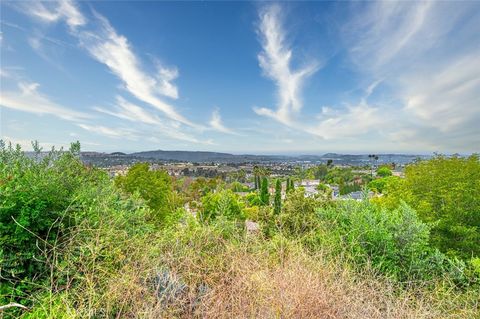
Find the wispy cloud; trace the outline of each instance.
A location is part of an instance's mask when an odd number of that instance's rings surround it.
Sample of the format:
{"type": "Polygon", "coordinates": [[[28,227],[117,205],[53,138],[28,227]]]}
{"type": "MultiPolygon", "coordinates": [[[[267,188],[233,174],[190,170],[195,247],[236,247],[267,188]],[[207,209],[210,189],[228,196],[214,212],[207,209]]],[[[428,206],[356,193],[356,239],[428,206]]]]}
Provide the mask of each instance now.
{"type": "Polygon", "coordinates": [[[87,20],[77,7],[73,1],[63,0],[62,1],[42,2],[37,1],[35,2],[27,2],[20,4],[22,10],[33,17],[45,22],[50,23],[61,21],[65,21],[69,27],[74,28],[85,25],[87,20]]]}
{"type": "Polygon", "coordinates": [[[160,96],[162,95],[171,98],[178,98],[178,89],[172,82],[178,75],[178,71],[174,68],[159,67],[156,75],[148,74],[142,70],[140,61],[134,53],[128,40],[123,36],[118,34],[109,23],[107,19],[97,13],[93,14],[99,23],[99,27],[93,32],[81,32],[77,33],[82,46],[89,52],[91,56],[108,67],[124,84],[127,91],[140,100],[162,111],[165,115],[173,120],[189,125],[195,125],[178,113],[172,105],[164,101],[160,96]]]}
{"type": "Polygon", "coordinates": [[[218,108],[213,111],[211,119],[209,123],[211,128],[215,130],[223,133],[232,134],[237,134],[232,130],[224,125],[218,108]]]}
{"type": "Polygon", "coordinates": [[[40,84],[32,82],[20,82],[18,85],[18,90],[12,91],[2,91],[1,93],[0,104],[5,107],[21,111],[38,114],[46,114],[58,117],[59,118],[71,121],[76,121],[91,118],[91,116],[85,113],[77,111],[53,102],[50,98],[38,91],[39,85],[40,84]]]}
{"type": "Polygon", "coordinates": [[[480,38],[480,8],[473,2],[456,3],[427,1],[414,3],[398,2],[373,2],[360,6],[355,4],[352,11],[353,19],[346,25],[342,33],[350,47],[349,54],[356,67],[368,78],[381,78],[390,89],[394,98],[404,105],[397,110],[398,114],[395,121],[399,129],[390,133],[395,141],[401,141],[425,147],[428,142],[433,149],[461,149],[467,145],[460,146],[464,142],[480,145],[480,113],[478,109],[480,102],[480,49],[478,45],[480,38]]]}
{"type": "Polygon", "coordinates": [[[166,119],[152,113],[120,96],[116,96],[116,105],[112,108],[94,107],[94,110],[105,114],[136,123],[142,123],[151,126],[150,133],[143,134],[139,132],[141,136],[145,137],[152,134],[166,136],[172,139],[196,143],[204,144],[208,142],[199,139],[181,130],[177,122],[166,119]]]}
{"type": "Polygon", "coordinates": [[[193,127],[198,126],[177,112],[174,106],[165,101],[162,97],[178,99],[178,89],[173,82],[178,76],[178,71],[176,67],[167,67],[161,64],[156,60],[157,73],[149,73],[143,69],[141,61],[134,52],[131,44],[126,37],[117,33],[108,20],[97,12],[93,12],[92,20],[88,20],[73,1],[56,1],[44,4],[39,2],[32,6],[23,5],[24,10],[30,15],[45,22],[53,22],[64,21],[70,28],[71,34],[79,40],[81,45],[94,59],[108,67],[110,71],[122,81],[126,90],[138,99],[158,109],[171,119],[193,127]]]}
{"type": "Polygon", "coordinates": [[[291,128],[329,140],[350,138],[362,140],[361,135],[375,134],[375,139],[385,145],[389,143],[410,143],[411,148],[443,150],[470,148],[472,144],[480,144],[480,113],[477,108],[480,103],[480,49],[475,43],[480,42],[480,26],[474,21],[480,19],[480,8],[472,4],[461,6],[451,3],[441,3],[428,1],[419,3],[387,2],[353,3],[351,18],[339,30],[354,70],[362,75],[362,82],[370,83],[356,105],[326,108],[317,118],[318,122],[314,124],[307,118],[299,119],[301,104],[301,88],[306,78],[316,70],[315,65],[311,63],[297,71],[291,71],[292,50],[286,42],[286,36],[281,23],[281,6],[271,5],[261,9],[259,30],[263,50],[259,56],[260,65],[264,73],[277,83],[280,101],[276,110],[265,108],[254,108],[257,114],[271,117],[291,128]],[[383,101],[374,96],[374,103],[370,102],[373,92],[380,90],[383,101]]]}
{"type": "Polygon", "coordinates": [[[477,127],[480,120],[479,108],[480,104],[480,49],[477,53],[467,56],[462,57],[448,65],[431,73],[413,75],[413,74],[406,75],[401,83],[403,90],[402,94],[405,101],[405,111],[423,121],[424,125],[437,128],[440,132],[450,132],[465,129],[468,123],[477,127]]]}
{"type": "Polygon", "coordinates": [[[83,124],[81,123],[76,125],[80,126],[79,127],[87,131],[112,138],[125,138],[131,140],[138,140],[138,135],[137,131],[132,129],[126,128],[115,128],[107,127],[100,125],[95,125],[83,124]]]}
{"type": "Polygon", "coordinates": [[[292,69],[292,50],[286,40],[281,18],[282,11],[280,5],[270,5],[263,8],[260,12],[260,23],[258,31],[261,39],[262,51],[258,56],[259,63],[265,75],[274,81],[277,86],[278,104],[276,110],[265,108],[253,108],[257,114],[271,117],[285,124],[291,125],[295,119],[292,118],[295,113],[299,112],[302,107],[301,94],[301,90],[304,83],[307,78],[318,70],[318,64],[313,61],[307,62],[302,68],[292,69]]]}
{"type": "Polygon", "coordinates": [[[286,42],[286,35],[282,25],[282,11],[280,6],[275,4],[264,7],[260,12],[260,23],[259,32],[261,36],[262,51],[258,57],[263,72],[277,84],[279,103],[276,110],[265,108],[255,108],[254,110],[257,114],[271,117],[283,124],[300,131],[306,132],[324,139],[330,139],[348,137],[366,133],[379,123],[378,109],[370,106],[366,103],[366,99],[373,91],[379,82],[375,82],[367,89],[366,96],[358,106],[350,106],[341,110],[325,112],[317,117],[319,122],[306,121],[302,123],[294,117],[302,109],[301,89],[306,79],[318,70],[318,63],[312,61],[307,63],[304,67],[293,71],[291,65],[293,55],[292,50],[286,42]]]}
{"type": "Polygon", "coordinates": [[[117,103],[112,110],[100,107],[93,107],[96,111],[123,119],[138,123],[139,122],[149,124],[158,125],[162,123],[159,117],[155,115],[150,113],[143,108],[135,104],[129,102],[122,97],[117,95],[116,99],[117,103]]]}
{"type": "Polygon", "coordinates": [[[382,126],[385,121],[385,117],[381,117],[378,108],[372,107],[362,102],[360,105],[347,107],[345,110],[335,111],[324,107],[322,114],[317,117],[319,120],[319,124],[315,126],[305,129],[310,133],[326,139],[342,138],[356,136],[367,133],[373,128],[382,126]]]}

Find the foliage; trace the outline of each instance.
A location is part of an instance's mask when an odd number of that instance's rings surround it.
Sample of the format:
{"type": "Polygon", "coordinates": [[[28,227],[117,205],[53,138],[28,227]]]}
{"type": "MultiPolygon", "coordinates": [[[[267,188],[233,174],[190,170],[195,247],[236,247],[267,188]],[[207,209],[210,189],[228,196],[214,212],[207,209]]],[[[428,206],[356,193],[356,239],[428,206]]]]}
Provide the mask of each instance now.
{"type": "Polygon", "coordinates": [[[131,194],[138,192],[141,198],[145,200],[150,208],[157,213],[157,219],[162,220],[170,212],[174,210],[182,204],[178,196],[173,190],[172,180],[166,171],[162,170],[150,170],[149,163],[139,163],[134,165],[130,168],[125,176],[118,176],[115,181],[116,185],[125,192],[131,194]]]}
{"type": "Polygon", "coordinates": [[[395,176],[387,176],[389,177],[378,178],[373,180],[368,183],[368,187],[369,189],[378,193],[383,193],[386,188],[388,184],[392,184],[395,183],[400,180],[400,178],[395,176]]]}
{"type": "Polygon", "coordinates": [[[286,186],[286,193],[288,193],[293,190],[295,189],[294,182],[292,179],[288,178],[287,177],[286,186]]]}
{"type": "Polygon", "coordinates": [[[389,167],[385,166],[381,166],[383,167],[378,168],[376,174],[377,172],[377,176],[384,177],[392,176],[392,172],[389,167]]]}
{"type": "Polygon", "coordinates": [[[252,207],[257,206],[261,206],[262,204],[262,202],[258,193],[256,192],[250,192],[252,193],[248,193],[244,198],[244,200],[247,206],[252,207]]]}
{"type": "Polygon", "coordinates": [[[0,286],[0,295],[18,295],[23,296],[34,291],[36,286],[46,278],[48,269],[45,260],[49,253],[56,245],[60,245],[62,240],[68,233],[70,227],[78,222],[78,193],[83,189],[102,182],[106,176],[95,170],[85,167],[78,158],[80,143],[73,143],[69,151],[51,151],[48,155],[41,154],[37,144],[33,144],[37,151],[33,157],[28,157],[21,151],[20,147],[14,148],[10,145],[6,147],[2,144],[0,152],[0,271],[2,280],[0,286]]]}
{"type": "Polygon", "coordinates": [[[248,187],[241,183],[237,181],[231,183],[230,188],[231,188],[233,192],[248,192],[250,189],[248,187]]]}
{"type": "Polygon", "coordinates": [[[281,212],[281,208],[282,202],[281,204],[282,198],[282,184],[280,179],[277,179],[276,184],[275,190],[274,205],[274,212],[275,214],[279,214],[281,212]]]}
{"type": "Polygon", "coordinates": [[[282,212],[274,219],[279,230],[284,234],[288,236],[300,236],[313,229],[318,225],[318,219],[315,212],[320,203],[315,198],[305,197],[304,189],[300,188],[294,190],[289,193],[284,203],[282,212]]]}
{"type": "Polygon", "coordinates": [[[480,256],[480,164],[478,156],[472,154],[469,158],[437,156],[427,161],[421,161],[406,167],[404,180],[389,179],[384,192],[386,196],[380,202],[387,207],[397,207],[402,200],[417,210],[419,215],[422,220],[432,225],[431,236],[432,243],[442,251],[452,256],[456,256],[468,259],[473,256],[480,256]]]}
{"type": "Polygon", "coordinates": [[[219,180],[218,179],[210,178],[199,177],[194,179],[192,183],[190,184],[187,193],[188,191],[188,197],[194,200],[199,200],[204,196],[210,192],[212,192],[216,189],[219,184],[219,180]]]}
{"type": "Polygon", "coordinates": [[[270,203],[270,201],[269,186],[267,177],[263,177],[262,179],[260,193],[260,198],[262,205],[266,205],[267,207],[270,203]]]}
{"type": "Polygon", "coordinates": [[[210,221],[222,216],[226,218],[231,220],[240,219],[244,219],[243,206],[241,202],[236,194],[230,190],[222,190],[215,193],[210,193],[202,198],[202,212],[201,216],[204,221],[210,221]]]}
{"type": "Polygon", "coordinates": [[[405,185],[409,181],[390,178],[380,205],[367,201],[339,201],[306,197],[302,189],[289,190],[278,215],[270,205],[261,206],[260,194],[253,192],[241,198],[231,190],[234,185],[218,187],[217,181],[197,179],[184,187],[195,214],[160,196],[150,201],[148,183],[158,183],[162,193],[176,196],[170,178],[162,173],[152,174],[146,165],[134,167],[127,184],[127,176],[112,182],[105,173],[82,165],[78,159],[79,147],[75,144],[69,152],[54,152],[44,159],[38,154],[29,159],[18,149],[3,147],[0,153],[1,283],[2,303],[13,301],[25,303],[30,300],[31,311],[23,313],[22,318],[117,318],[265,317],[306,318],[316,317],[367,318],[476,318],[480,312],[478,303],[480,272],[479,257],[464,261],[446,256],[430,245],[430,228],[437,226],[421,221],[412,207],[400,201],[396,202],[392,194],[403,192],[407,201],[415,202],[415,196],[405,185]],[[259,222],[263,234],[245,236],[244,218],[259,222]],[[159,207],[162,200],[167,200],[166,206],[159,207]],[[8,277],[12,268],[16,277],[8,277]],[[19,222],[10,223],[11,215],[19,222]],[[38,260],[26,259],[34,255],[38,260]],[[135,186],[128,190],[126,184],[135,186]],[[198,200],[202,205],[192,205],[198,200]],[[159,209],[163,215],[159,220],[159,209]]]}
{"type": "Polygon", "coordinates": [[[458,277],[455,261],[451,261],[429,245],[429,227],[418,218],[416,212],[403,202],[396,210],[388,211],[366,201],[361,202],[347,201],[334,208],[328,207],[318,211],[321,222],[321,241],[334,249],[346,249],[346,253],[354,260],[356,264],[365,265],[371,263],[374,268],[383,273],[402,281],[416,279],[428,280],[447,272],[458,277]]]}
{"type": "Polygon", "coordinates": [[[353,183],[345,184],[341,183],[339,186],[339,191],[340,195],[345,195],[350,193],[353,192],[362,190],[362,186],[359,184],[353,183]]]}

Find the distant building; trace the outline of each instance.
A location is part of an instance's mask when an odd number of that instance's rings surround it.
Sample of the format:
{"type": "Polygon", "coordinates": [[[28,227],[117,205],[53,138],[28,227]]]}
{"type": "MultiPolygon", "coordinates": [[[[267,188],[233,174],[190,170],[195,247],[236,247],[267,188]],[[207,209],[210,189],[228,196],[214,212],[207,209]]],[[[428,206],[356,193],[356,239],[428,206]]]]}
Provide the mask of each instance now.
{"type": "Polygon", "coordinates": [[[301,183],[297,182],[295,183],[295,187],[300,187],[304,188],[306,198],[307,197],[312,197],[318,194],[319,192],[317,188],[320,183],[320,181],[318,180],[304,180],[300,182],[301,183]]]}

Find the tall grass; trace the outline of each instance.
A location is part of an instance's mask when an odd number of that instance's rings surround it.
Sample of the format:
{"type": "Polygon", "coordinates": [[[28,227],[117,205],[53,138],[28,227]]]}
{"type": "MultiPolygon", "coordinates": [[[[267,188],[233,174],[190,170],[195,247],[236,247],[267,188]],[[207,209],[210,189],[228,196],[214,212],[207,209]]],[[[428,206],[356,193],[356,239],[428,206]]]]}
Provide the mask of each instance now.
{"type": "Polygon", "coordinates": [[[248,236],[229,221],[223,221],[207,226],[198,223],[185,214],[179,223],[160,230],[132,233],[126,230],[129,224],[123,224],[106,214],[110,209],[104,206],[96,225],[78,225],[74,238],[62,253],[65,261],[57,265],[56,273],[62,285],[54,279],[33,311],[25,314],[26,318],[256,318],[475,318],[478,314],[478,296],[455,290],[447,284],[427,287],[404,288],[397,283],[379,275],[375,270],[365,266],[361,272],[350,267],[350,261],[340,259],[336,260],[322,252],[308,253],[301,243],[279,235],[271,239],[248,236]]]}

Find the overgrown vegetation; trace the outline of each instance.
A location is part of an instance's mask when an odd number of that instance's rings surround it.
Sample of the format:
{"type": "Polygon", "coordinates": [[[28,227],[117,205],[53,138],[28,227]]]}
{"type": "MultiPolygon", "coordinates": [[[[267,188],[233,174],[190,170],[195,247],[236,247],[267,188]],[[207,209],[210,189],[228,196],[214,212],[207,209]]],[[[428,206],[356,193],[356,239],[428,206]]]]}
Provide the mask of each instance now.
{"type": "Polygon", "coordinates": [[[467,260],[471,258],[480,256],[480,163],[478,155],[473,155],[467,158],[437,156],[428,161],[422,161],[408,166],[405,170],[405,179],[386,177],[385,184],[382,189],[385,195],[378,202],[389,208],[395,208],[403,201],[415,209],[422,220],[431,226],[431,243],[449,256],[462,258],[467,260]]]}
{"type": "Polygon", "coordinates": [[[134,165],[127,174],[112,181],[103,171],[85,166],[78,160],[79,144],[73,144],[69,151],[53,151],[46,157],[28,158],[20,149],[0,144],[0,263],[1,288],[0,305],[16,302],[28,306],[28,311],[13,307],[0,313],[0,317],[47,318],[176,318],[181,317],[224,318],[474,318],[480,315],[479,296],[480,265],[478,252],[474,246],[479,230],[478,156],[466,159],[438,157],[430,161],[416,163],[406,168],[406,178],[385,183],[384,196],[371,201],[334,201],[323,193],[316,197],[306,197],[302,189],[293,189],[289,179],[283,199],[280,178],[275,184],[275,196],[270,200],[267,174],[258,169],[255,178],[257,188],[243,198],[234,192],[240,186],[200,178],[187,185],[164,172],[151,170],[147,164],[134,165]],[[247,233],[243,224],[246,218],[258,222],[260,229],[257,234],[247,233]],[[462,241],[445,247],[453,231],[462,241]],[[455,230],[445,231],[446,223],[455,230]]]}

